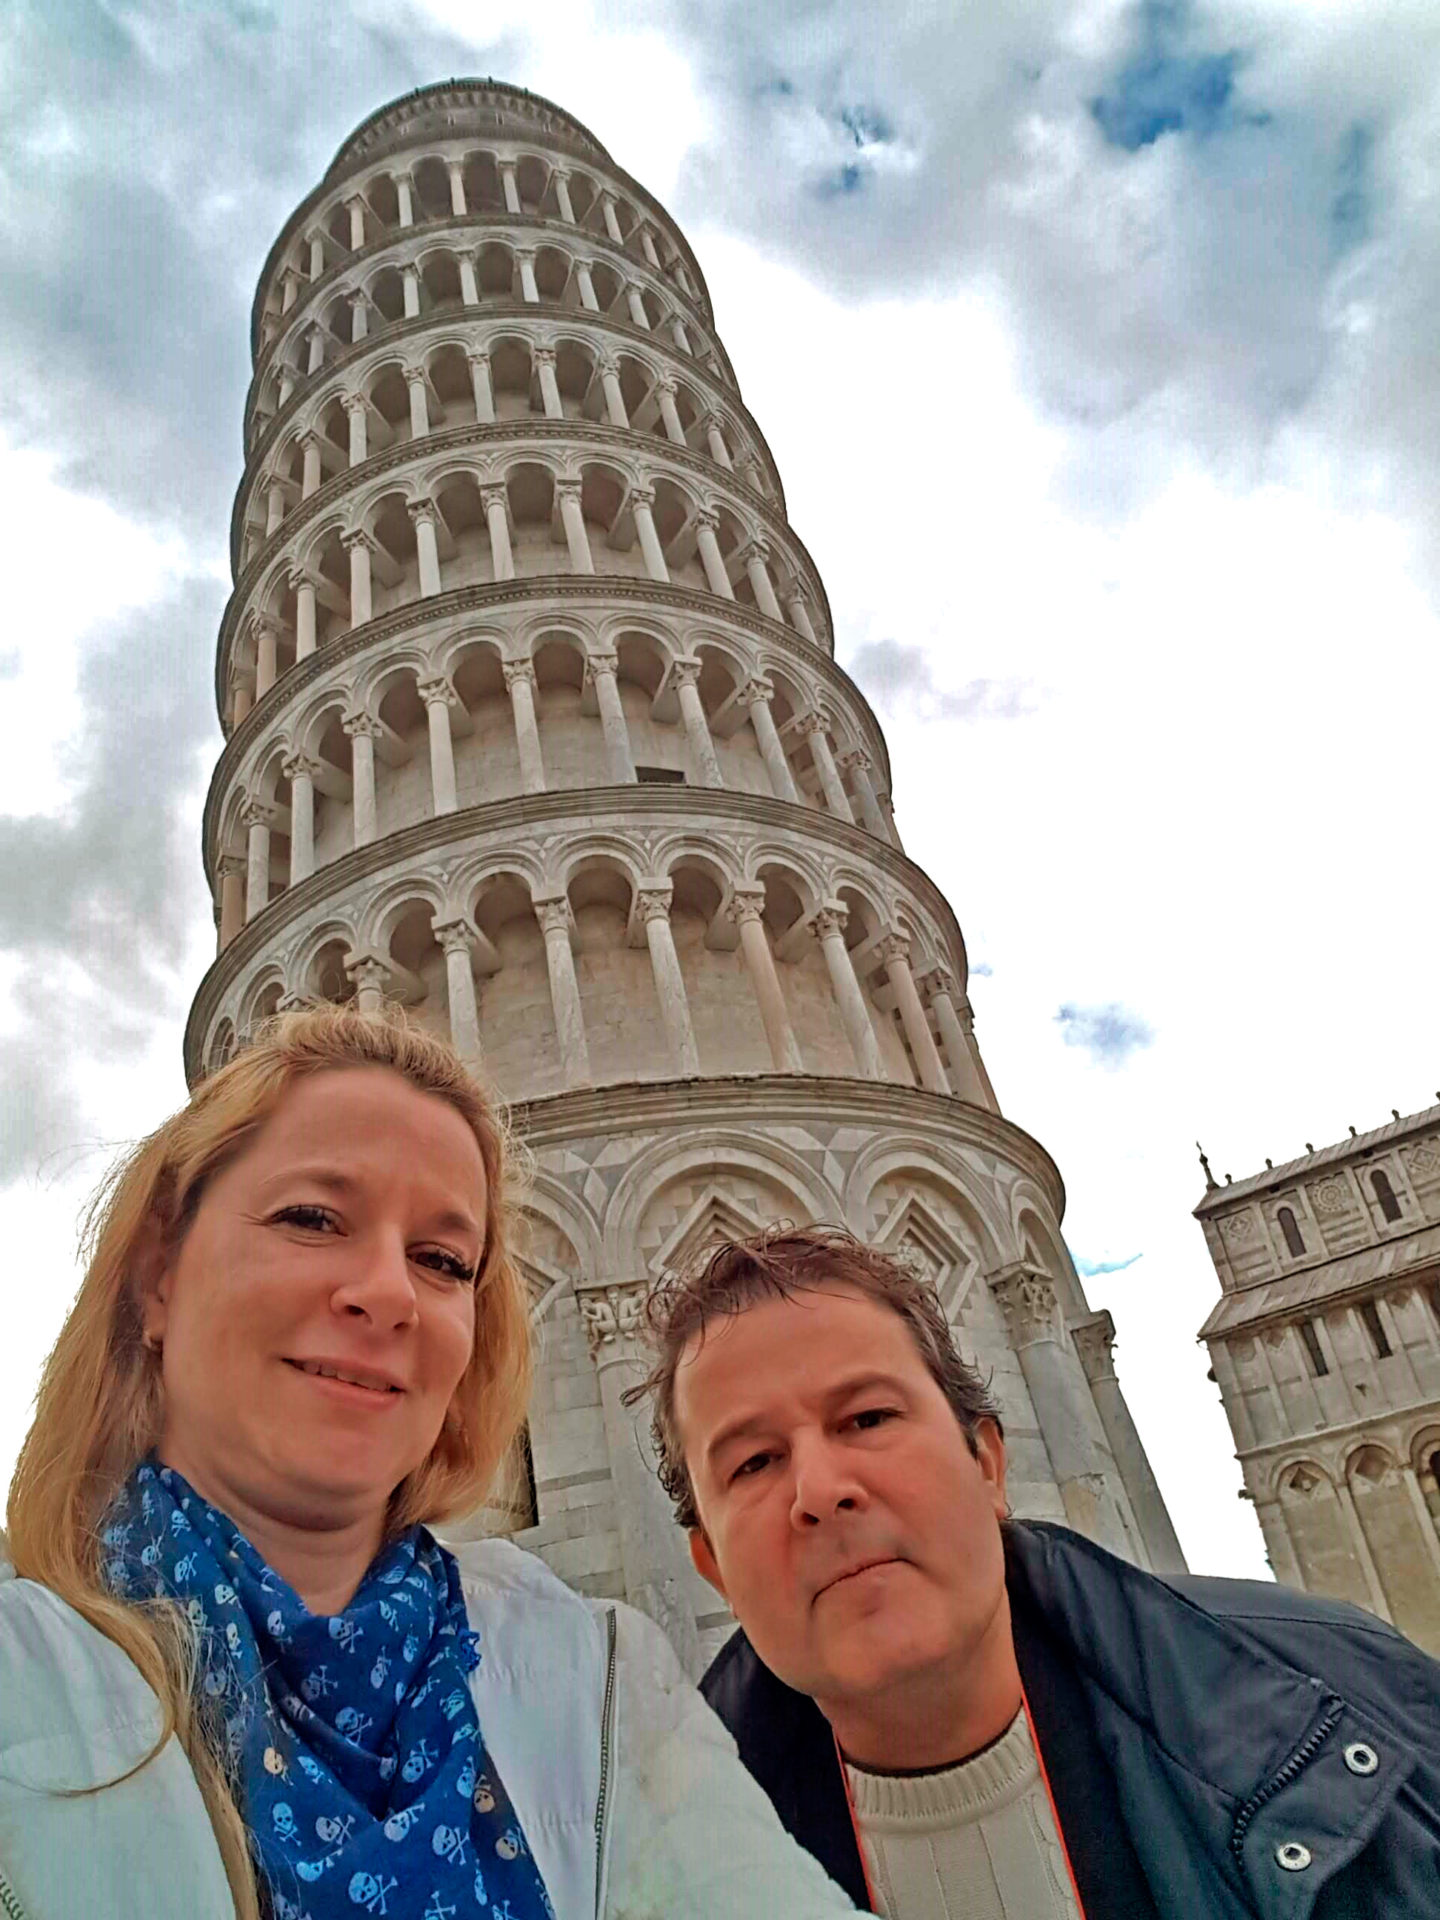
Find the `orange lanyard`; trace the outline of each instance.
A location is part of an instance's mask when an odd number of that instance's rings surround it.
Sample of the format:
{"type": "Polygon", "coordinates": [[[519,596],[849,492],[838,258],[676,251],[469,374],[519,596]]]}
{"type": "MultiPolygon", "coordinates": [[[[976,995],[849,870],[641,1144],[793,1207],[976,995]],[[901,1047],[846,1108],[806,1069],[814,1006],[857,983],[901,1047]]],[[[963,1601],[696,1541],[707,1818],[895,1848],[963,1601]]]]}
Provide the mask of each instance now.
{"type": "MultiPolygon", "coordinates": [[[[1021,1689],[1022,1703],[1047,1800],[1080,1920],[1085,1920],[1085,1910],[1069,1853],[1030,1705],[1022,1681],[1021,1689]]],[[[845,1758],[832,1728],[832,1734],[848,1810],[870,1909],[875,1913],[879,1911],[876,1893],[870,1874],[868,1858],[855,1807],[845,1758]]]]}

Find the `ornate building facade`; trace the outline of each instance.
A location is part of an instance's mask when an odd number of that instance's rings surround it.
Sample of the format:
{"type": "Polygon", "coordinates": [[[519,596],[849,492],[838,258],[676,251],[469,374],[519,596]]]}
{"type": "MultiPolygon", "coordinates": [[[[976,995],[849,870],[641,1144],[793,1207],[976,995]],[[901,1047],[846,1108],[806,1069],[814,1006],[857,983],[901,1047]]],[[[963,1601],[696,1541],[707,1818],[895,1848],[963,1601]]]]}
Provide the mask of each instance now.
{"type": "Polygon", "coordinates": [[[1224,1295],[1202,1328],[1242,1466],[1245,1496],[1254,1501],[1273,1569],[1281,1581],[1370,1608],[1431,1652],[1440,1653],[1440,1133],[1439,1106],[1325,1148],[1237,1183],[1216,1184],[1206,1167],[1208,1187],[1197,1211],[1224,1295]]]}
{"type": "Polygon", "coordinates": [[[246,457],[231,530],[235,584],[218,639],[217,693],[227,738],[206,806],[203,850],[216,901],[220,952],[196,995],[185,1043],[192,1078],[225,1057],[257,1019],[295,999],[394,997],[453,1038],[509,1104],[535,1161],[525,1253],[542,1356],[528,1444],[505,1512],[493,1513],[579,1587],[646,1605],[694,1665],[728,1619],[692,1570],[621,1394],[641,1364],[634,1336],[643,1286],[715,1237],[778,1218],[841,1221],[919,1263],[994,1383],[1008,1417],[1016,1509],[1071,1521],[1144,1564],[1181,1565],[1175,1534],[1113,1372],[1109,1316],[1091,1313],[1059,1232],[1064,1190],[1044,1149],[1001,1115],[973,1034],[964,943],[949,902],[904,852],[891,812],[886,744],[862,693],[836,665],[825,587],[787,516],[781,478],[717,335],[702,272],[676,224],[577,121],[545,100],[494,82],[449,82],[402,98],[358,127],[276,241],[256,291],[246,457]]]}

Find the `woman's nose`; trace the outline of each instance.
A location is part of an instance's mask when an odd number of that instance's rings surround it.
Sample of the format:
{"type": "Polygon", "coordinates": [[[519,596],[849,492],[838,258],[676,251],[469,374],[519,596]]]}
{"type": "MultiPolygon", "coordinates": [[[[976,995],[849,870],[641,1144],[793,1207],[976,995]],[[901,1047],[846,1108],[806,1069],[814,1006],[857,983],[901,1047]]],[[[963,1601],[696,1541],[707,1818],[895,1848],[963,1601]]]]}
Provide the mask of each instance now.
{"type": "Polygon", "coordinates": [[[332,1300],[337,1310],[368,1319],[378,1328],[404,1327],[417,1319],[417,1294],[403,1237],[379,1232],[354,1245],[354,1257],[332,1300]]]}

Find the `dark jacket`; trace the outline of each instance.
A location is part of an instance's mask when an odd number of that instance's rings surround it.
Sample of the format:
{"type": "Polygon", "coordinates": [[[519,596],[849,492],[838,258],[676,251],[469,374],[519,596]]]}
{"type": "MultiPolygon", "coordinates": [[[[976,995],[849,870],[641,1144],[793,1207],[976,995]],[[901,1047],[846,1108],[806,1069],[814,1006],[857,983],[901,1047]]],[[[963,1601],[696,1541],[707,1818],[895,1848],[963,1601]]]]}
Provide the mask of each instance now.
{"type": "MultiPolygon", "coordinates": [[[[1149,1575],[1061,1526],[1015,1522],[1005,1527],[1007,1574],[1022,1674],[1027,1670],[1019,1622],[1039,1620],[1089,1719],[1088,1740],[1108,1764],[1123,1825],[1159,1914],[1207,1920],[1440,1920],[1440,1666],[1383,1623],[1353,1608],[1266,1583],[1149,1575]]],[[[869,1899],[833,1735],[814,1702],[779,1682],[737,1632],[713,1662],[701,1686],[788,1829],[864,1909],[869,1899]]],[[[1038,1710],[1036,1720],[1063,1824],[1069,1817],[1061,1757],[1038,1710]]]]}

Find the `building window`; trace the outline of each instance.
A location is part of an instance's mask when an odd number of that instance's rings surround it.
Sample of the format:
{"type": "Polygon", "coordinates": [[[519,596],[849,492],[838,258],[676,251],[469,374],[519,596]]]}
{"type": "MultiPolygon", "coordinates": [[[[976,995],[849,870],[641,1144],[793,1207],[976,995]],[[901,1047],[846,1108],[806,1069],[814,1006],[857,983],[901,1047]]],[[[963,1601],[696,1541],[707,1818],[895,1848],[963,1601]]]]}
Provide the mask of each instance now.
{"type": "Polygon", "coordinates": [[[1379,1169],[1371,1173],[1371,1181],[1375,1196],[1384,1218],[1388,1222],[1398,1221],[1401,1217],[1401,1206],[1388,1175],[1379,1169]]]}
{"type": "Polygon", "coordinates": [[[1293,1210],[1287,1206],[1279,1209],[1277,1217],[1291,1257],[1301,1257],[1306,1251],[1305,1242],[1293,1210]]]}
{"type": "Polygon", "coordinates": [[[1384,1327],[1379,1317],[1377,1307],[1373,1301],[1366,1301],[1359,1306],[1359,1316],[1369,1337],[1372,1347],[1377,1358],[1389,1357],[1393,1351],[1384,1327]]]}
{"type": "Polygon", "coordinates": [[[1317,1332],[1313,1321],[1307,1319],[1299,1322],[1299,1331],[1309,1362],[1312,1376],[1321,1377],[1328,1375],[1329,1367],[1320,1345],[1317,1332]]]}
{"type": "Polygon", "coordinates": [[[671,785],[684,784],[686,777],[682,770],[651,766],[636,765],[636,778],[638,784],[671,785]]]}

